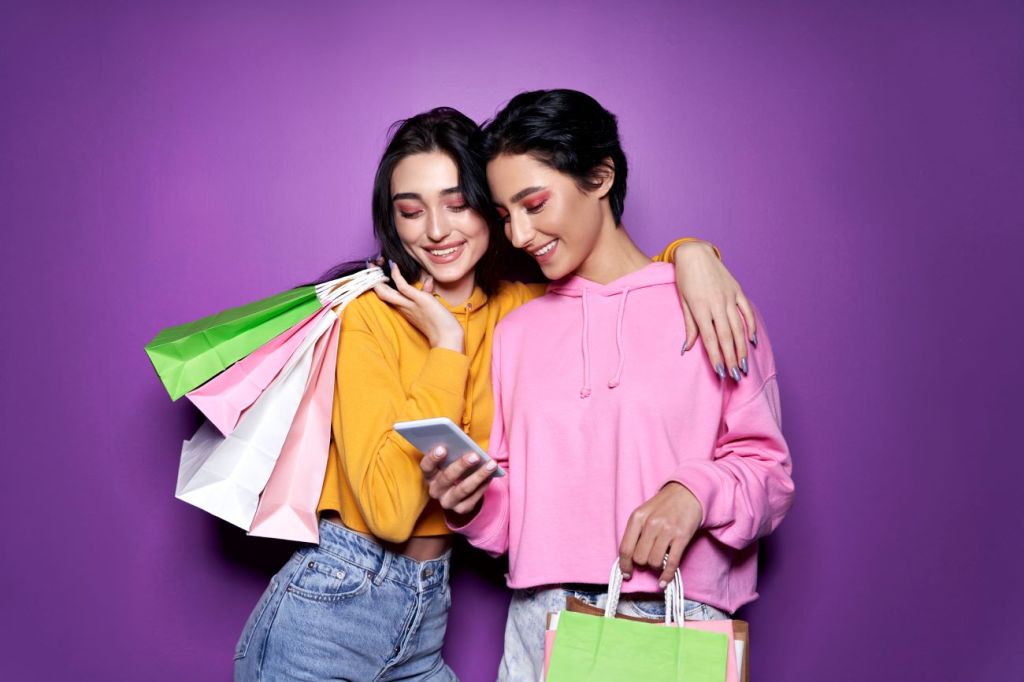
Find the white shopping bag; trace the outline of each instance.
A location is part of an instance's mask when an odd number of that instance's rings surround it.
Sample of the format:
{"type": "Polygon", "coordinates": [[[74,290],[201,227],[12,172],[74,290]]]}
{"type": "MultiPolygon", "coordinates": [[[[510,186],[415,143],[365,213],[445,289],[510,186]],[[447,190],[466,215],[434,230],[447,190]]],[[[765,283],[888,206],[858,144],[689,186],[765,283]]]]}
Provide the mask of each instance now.
{"type": "Polygon", "coordinates": [[[230,435],[224,436],[210,422],[205,422],[191,439],[184,441],[175,496],[180,499],[246,530],[250,529],[263,490],[275,466],[311,376],[315,350],[325,351],[327,344],[316,344],[318,340],[339,322],[338,316],[332,310],[319,320],[272,383],[242,416],[237,426],[230,435]]]}

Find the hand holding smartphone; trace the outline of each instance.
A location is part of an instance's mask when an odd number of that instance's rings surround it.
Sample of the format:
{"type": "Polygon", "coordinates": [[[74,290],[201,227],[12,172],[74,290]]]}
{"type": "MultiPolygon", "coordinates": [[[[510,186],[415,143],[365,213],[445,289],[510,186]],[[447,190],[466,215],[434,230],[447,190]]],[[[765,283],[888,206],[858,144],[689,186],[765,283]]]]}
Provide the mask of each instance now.
{"type": "MultiPolygon", "coordinates": [[[[442,417],[394,423],[394,428],[404,439],[423,453],[428,453],[439,446],[446,448],[447,455],[442,467],[445,468],[469,452],[475,452],[480,458],[479,467],[484,465],[492,459],[466,434],[448,418],[442,417]]],[[[504,477],[507,473],[498,465],[492,475],[496,477],[504,477]]]]}

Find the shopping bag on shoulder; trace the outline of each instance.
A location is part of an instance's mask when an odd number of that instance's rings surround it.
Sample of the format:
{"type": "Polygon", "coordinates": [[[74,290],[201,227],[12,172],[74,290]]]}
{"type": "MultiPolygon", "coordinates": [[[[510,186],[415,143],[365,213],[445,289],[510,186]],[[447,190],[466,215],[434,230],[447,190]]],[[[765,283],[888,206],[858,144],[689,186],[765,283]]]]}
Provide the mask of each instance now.
{"type": "Polygon", "coordinates": [[[229,309],[196,321],[163,330],[144,348],[168,393],[176,400],[205,382],[286,330],[325,307],[333,306],[343,298],[352,298],[354,290],[361,293],[386,278],[379,267],[371,267],[356,273],[323,283],[295,288],[249,304],[229,309]]]}
{"type": "Polygon", "coordinates": [[[666,590],[666,627],[662,625],[615,617],[621,590],[622,575],[616,560],[609,583],[608,602],[602,616],[563,610],[558,614],[549,665],[545,674],[547,682],[609,682],[634,679],[650,682],[723,682],[727,679],[730,640],[726,634],[700,630],[683,623],[682,581],[679,572],[666,590]]]}
{"type": "Polygon", "coordinates": [[[322,308],[314,314],[304,319],[194,390],[185,395],[224,436],[229,435],[236,427],[241,416],[266,389],[287,363],[302,342],[323,316],[329,312],[330,308],[322,308]]]}
{"type": "Polygon", "coordinates": [[[259,498],[275,466],[311,377],[315,354],[321,361],[326,350],[326,340],[320,342],[339,320],[333,312],[328,312],[307,336],[275,380],[244,415],[236,429],[226,437],[206,421],[193,437],[183,444],[176,493],[176,497],[246,530],[250,529],[258,504],[259,498]]]}
{"type": "Polygon", "coordinates": [[[330,444],[336,370],[340,325],[334,325],[326,343],[326,352],[319,367],[312,368],[317,377],[303,396],[276,465],[261,496],[249,535],[314,543],[319,543],[317,508],[323,484],[330,444]]]}

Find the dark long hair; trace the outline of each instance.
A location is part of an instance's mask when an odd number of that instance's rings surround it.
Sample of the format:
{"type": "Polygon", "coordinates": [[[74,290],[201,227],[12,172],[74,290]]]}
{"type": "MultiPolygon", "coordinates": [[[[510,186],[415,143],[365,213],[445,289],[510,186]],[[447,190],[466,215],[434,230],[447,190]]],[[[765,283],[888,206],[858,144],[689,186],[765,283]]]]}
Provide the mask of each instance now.
{"type": "Polygon", "coordinates": [[[485,164],[501,154],[528,154],[551,167],[572,177],[582,190],[592,190],[601,185],[601,168],[607,168],[609,158],[614,166],[614,180],[608,195],[611,210],[616,224],[621,225],[627,186],[628,165],[619,138],[616,117],[586,93],[568,89],[527,91],[516,96],[490,121],[484,124],[481,150],[485,164]]]}
{"type": "MultiPolygon", "coordinates": [[[[475,122],[457,110],[447,107],[438,107],[392,125],[393,134],[378,165],[374,182],[372,200],[373,231],[380,248],[380,257],[394,262],[408,282],[417,282],[421,273],[421,266],[403,247],[395,225],[391,193],[392,173],[399,162],[409,155],[439,151],[449,156],[458,168],[459,187],[466,203],[486,221],[490,235],[488,248],[475,267],[475,283],[487,294],[492,294],[503,276],[515,272],[515,267],[523,264],[505,237],[488,190],[482,156],[479,152],[479,128],[475,122]]],[[[367,267],[363,260],[339,264],[323,275],[321,281],[338,278],[367,267]]]]}

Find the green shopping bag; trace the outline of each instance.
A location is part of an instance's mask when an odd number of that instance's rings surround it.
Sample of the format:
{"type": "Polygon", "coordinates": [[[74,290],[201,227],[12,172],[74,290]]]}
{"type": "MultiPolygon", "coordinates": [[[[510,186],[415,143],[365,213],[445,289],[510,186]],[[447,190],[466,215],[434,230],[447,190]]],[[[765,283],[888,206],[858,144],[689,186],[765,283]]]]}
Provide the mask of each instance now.
{"type": "Polygon", "coordinates": [[[385,279],[380,268],[372,267],[348,276],[318,284],[295,288],[256,302],[223,311],[196,321],[163,330],[144,347],[162,382],[174,401],[178,399],[294,325],[313,315],[326,306],[335,305],[343,299],[351,299],[385,279]]]}
{"type": "Polygon", "coordinates": [[[546,682],[620,682],[624,680],[642,680],[646,682],[722,682],[726,680],[729,651],[728,637],[724,634],[682,627],[683,611],[680,595],[682,590],[679,573],[667,592],[669,626],[614,618],[621,586],[621,575],[615,562],[605,617],[563,610],[558,616],[557,632],[546,677],[546,682]]]}

